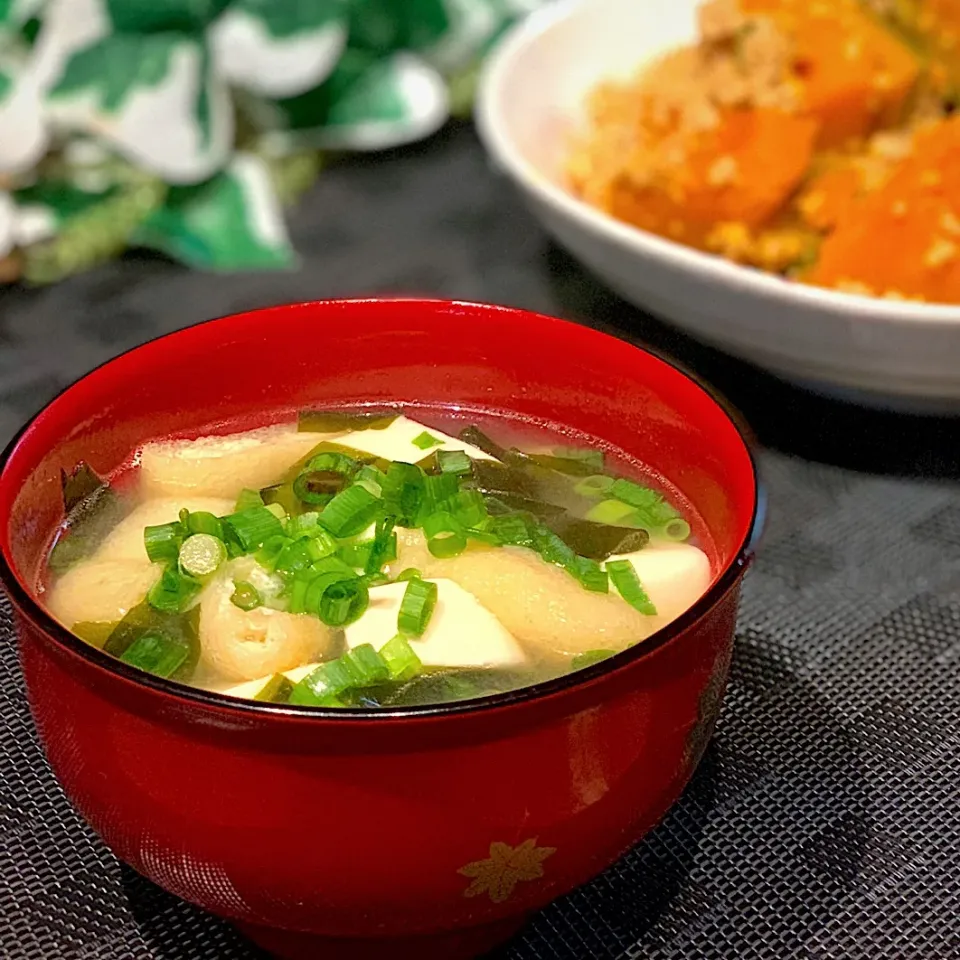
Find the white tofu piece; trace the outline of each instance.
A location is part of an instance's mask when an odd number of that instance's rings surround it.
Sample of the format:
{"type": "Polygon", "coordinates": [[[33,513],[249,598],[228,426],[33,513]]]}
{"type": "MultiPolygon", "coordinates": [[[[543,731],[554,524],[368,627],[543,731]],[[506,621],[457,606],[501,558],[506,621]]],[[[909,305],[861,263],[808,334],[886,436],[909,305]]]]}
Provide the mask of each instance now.
{"type": "Polygon", "coordinates": [[[404,416],[398,416],[388,427],[379,430],[369,429],[350,432],[338,438],[336,443],[389,460],[414,463],[425,458],[432,452],[438,450],[466,452],[473,459],[488,460],[496,459],[476,447],[404,416]],[[443,442],[426,449],[419,448],[412,441],[425,432],[443,442]]]}
{"type": "MultiPolygon", "coordinates": [[[[423,637],[411,640],[411,646],[426,667],[502,667],[523,664],[527,657],[515,639],[489,611],[472,595],[451,580],[437,578],[438,598],[436,607],[423,637]]],[[[407,584],[402,582],[370,589],[370,607],[357,622],[346,628],[346,643],[351,649],[368,643],[378,650],[397,634],[397,618],[407,584]]]]}
{"type": "Polygon", "coordinates": [[[288,469],[320,443],[338,437],[337,433],[323,434],[297,431],[295,427],[284,425],[225,436],[209,436],[195,439],[149,443],[142,448],[140,460],[140,487],[147,496],[219,496],[235,500],[243,488],[258,489],[276,483],[288,469]]]}
{"type": "Polygon", "coordinates": [[[640,581],[657,610],[657,619],[662,623],[672,620],[684,612],[706,592],[712,580],[710,561],[702,550],[689,544],[660,541],[653,541],[641,550],[629,554],[610,557],[607,562],[618,560],[629,560],[633,564],[640,581]]]}

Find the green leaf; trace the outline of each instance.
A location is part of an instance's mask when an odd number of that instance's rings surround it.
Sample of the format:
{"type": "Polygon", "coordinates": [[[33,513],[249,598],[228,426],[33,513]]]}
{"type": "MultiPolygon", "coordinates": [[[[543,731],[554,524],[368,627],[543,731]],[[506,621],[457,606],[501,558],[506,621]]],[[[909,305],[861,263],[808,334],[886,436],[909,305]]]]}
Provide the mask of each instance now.
{"type": "Polygon", "coordinates": [[[36,88],[22,70],[18,70],[14,61],[0,69],[0,172],[19,172],[30,169],[45,152],[47,144],[47,131],[36,88]]]}
{"type": "Polygon", "coordinates": [[[171,55],[183,42],[183,36],[173,33],[139,36],[119,34],[106,37],[80,50],[70,58],[63,73],[51,92],[52,98],[65,98],[84,92],[95,91],[98,106],[107,113],[119,111],[130,95],[140,88],[157,86],[169,75],[171,55]]]}
{"type": "Polygon", "coordinates": [[[49,95],[48,113],[60,126],[73,131],[94,131],[137,165],[172,183],[194,183],[206,180],[224,164],[233,140],[233,113],[224,83],[217,77],[206,45],[182,33],[169,32],[144,34],[114,34],[98,40],[69,56],[61,77],[49,95]]]}
{"type": "Polygon", "coordinates": [[[20,28],[37,13],[44,5],[47,0],[0,0],[0,31],[7,27],[20,28]]]}
{"type": "Polygon", "coordinates": [[[429,46],[441,40],[450,26],[450,21],[444,0],[353,0],[351,7],[350,33],[351,44],[379,54],[387,53],[406,48],[414,50],[429,46]]]}
{"type": "Polygon", "coordinates": [[[347,38],[346,10],[342,0],[238,0],[211,28],[209,37],[220,71],[229,83],[272,99],[295,96],[315,87],[329,76],[343,52],[347,38]]]}
{"type": "Polygon", "coordinates": [[[146,222],[135,236],[135,243],[160,250],[196,268],[223,271],[288,268],[294,264],[295,258],[287,236],[280,205],[267,169],[260,159],[250,154],[240,153],[235,156],[226,170],[205,183],[190,187],[177,187],[170,190],[165,205],[146,222]]]}
{"type": "Polygon", "coordinates": [[[272,36],[278,38],[295,37],[304,33],[311,33],[332,23],[339,23],[345,18],[347,10],[345,0],[236,0],[231,6],[231,12],[244,12],[260,20],[272,36]]]}
{"type": "Polygon", "coordinates": [[[117,194],[116,186],[102,192],[85,191],[68,182],[44,180],[26,188],[16,191],[15,196],[18,205],[42,207],[49,210],[58,223],[62,223],[117,194]]]}
{"type": "Polygon", "coordinates": [[[108,15],[116,31],[139,34],[169,31],[199,34],[229,6],[231,0],[106,0],[108,15]]]}
{"type": "Polygon", "coordinates": [[[318,88],[298,97],[280,101],[275,105],[282,127],[295,142],[308,142],[324,148],[339,149],[381,149],[423,138],[438,129],[448,118],[449,103],[446,85],[440,76],[421,60],[405,52],[381,59],[368,51],[348,50],[327,82],[318,88]]]}
{"type": "Polygon", "coordinates": [[[6,192],[0,192],[0,258],[5,257],[13,247],[15,242],[15,220],[16,210],[12,199],[6,192]]]}

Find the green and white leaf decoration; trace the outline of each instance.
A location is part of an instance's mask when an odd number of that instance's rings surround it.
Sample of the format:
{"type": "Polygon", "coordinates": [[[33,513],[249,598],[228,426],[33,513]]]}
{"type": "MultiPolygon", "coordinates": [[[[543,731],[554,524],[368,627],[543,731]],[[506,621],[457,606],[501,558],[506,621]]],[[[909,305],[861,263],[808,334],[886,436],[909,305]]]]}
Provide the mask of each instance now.
{"type": "Polygon", "coordinates": [[[0,191],[0,258],[5,257],[13,249],[15,241],[15,219],[16,209],[12,198],[6,193],[0,191]]]}
{"type": "Polygon", "coordinates": [[[66,63],[74,53],[90,46],[110,33],[111,27],[103,0],[51,0],[44,10],[43,24],[36,41],[31,68],[39,88],[43,93],[52,88],[63,73],[66,63]]]}
{"type": "Polygon", "coordinates": [[[268,98],[284,98],[297,95],[322,83],[332,72],[346,45],[347,27],[344,4],[339,0],[236,0],[210,30],[210,41],[219,71],[232,84],[268,98]]]}
{"type": "Polygon", "coordinates": [[[235,155],[226,169],[206,183],[190,187],[174,187],[169,192],[164,206],[150,217],[134,236],[138,244],[159,250],[195,268],[224,272],[259,269],[281,269],[295,266],[296,258],[287,233],[281,205],[278,199],[266,164],[256,155],[240,152],[235,155]]]}
{"type": "Polygon", "coordinates": [[[194,183],[205,180],[223,166],[233,143],[233,114],[226,87],[216,75],[204,44],[188,36],[170,32],[144,34],[112,33],[72,54],[48,96],[48,114],[64,130],[93,133],[113,145],[121,154],[170,183],[194,183]]]}
{"type": "Polygon", "coordinates": [[[25,67],[14,58],[4,58],[0,63],[0,173],[19,173],[32,167],[45,153],[48,141],[39,94],[34,76],[26,71],[25,67]]]}
{"type": "Polygon", "coordinates": [[[45,4],[46,0],[0,0],[0,31],[7,29],[17,29],[29,20],[39,14],[45,4]]]}
{"type": "Polygon", "coordinates": [[[327,83],[299,97],[271,104],[270,118],[280,131],[274,136],[288,146],[308,144],[323,149],[367,151],[380,150],[416,141],[430,135],[441,127],[449,117],[449,96],[447,86],[440,74],[422,59],[405,51],[386,58],[378,58],[362,51],[348,50],[327,83]]]}
{"type": "Polygon", "coordinates": [[[420,53],[443,73],[450,74],[462,69],[473,61],[490,40],[496,36],[505,21],[491,3],[474,0],[442,0],[447,18],[447,26],[439,40],[421,49],[420,53]]]}
{"type": "Polygon", "coordinates": [[[141,34],[173,31],[183,33],[198,35],[224,11],[234,0],[105,0],[107,14],[115,31],[141,34]]]}

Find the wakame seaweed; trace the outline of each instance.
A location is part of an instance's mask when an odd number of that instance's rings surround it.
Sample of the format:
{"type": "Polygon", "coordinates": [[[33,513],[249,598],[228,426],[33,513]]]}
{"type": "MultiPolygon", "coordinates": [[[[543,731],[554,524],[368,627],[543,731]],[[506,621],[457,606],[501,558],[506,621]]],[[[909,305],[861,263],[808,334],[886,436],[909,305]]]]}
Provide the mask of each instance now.
{"type": "Polygon", "coordinates": [[[190,653],[183,665],[170,678],[187,683],[192,676],[200,656],[199,628],[200,612],[199,603],[184,613],[165,613],[156,609],[145,600],[133,608],[117,623],[103,646],[104,651],[119,659],[136,640],[148,633],[155,632],[188,645],[190,653]]]}
{"type": "Polygon", "coordinates": [[[366,412],[341,412],[325,410],[303,410],[298,415],[298,432],[329,433],[369,429],[378,430],[386,429],[399,415],[395,412],[387,412],[383,410],[366,412]]]}
{"type": "Polygon", "coordinates": [[[55,574],[61,574],[76,563],[92,555],[102,540],[123,517],[124,505],[121,499],[111,488],[108,483],[98,476],[86,462],[81,461],[71,473],[61,470],[61,481],[65,520],[48,560],[50,571],[55,574]]]}

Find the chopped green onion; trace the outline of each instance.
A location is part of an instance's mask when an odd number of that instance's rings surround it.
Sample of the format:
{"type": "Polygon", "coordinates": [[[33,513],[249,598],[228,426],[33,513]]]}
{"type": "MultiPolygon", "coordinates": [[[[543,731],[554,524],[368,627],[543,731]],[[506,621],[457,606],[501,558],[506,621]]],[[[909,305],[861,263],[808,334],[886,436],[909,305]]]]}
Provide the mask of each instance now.
{"type": "Polygon", "coordinates": [[[628,560],[609,561],[606,565],[606,569],[613,583],[621,597],[629,604],[640,612],[648,616],[655,616],[657,611],[642,585],[632,563],[628,560]]]}
{"type": "Polygon", "coordinates": [[[181,547],[179,555],[179,563],[182,573],[187,576],[201,579],[211,576],[227,558],[227,551],[222,541],[216,537],[206,533],[196,533],[186,539],[181,547]]]}
{"type": "Polygon", "coordinates": [[[361,688],[374,686],[390,679],[391,674],[387,664],[379,652],[370,644],[362,644],[346,652],[340,659],[344,661],[355,677],[353,688],[361,688]]]}
{"type": "Polygon", "coordinates": [[[320,516],[320,521],[335,537],[342,538],[358,534],[368,527],[381,509],[382,501],[363,486],[353,485],[340,493],[326,506],[320,516]]]}
{"type": "Polygon", "coordinates": [[[269,506],[273,504],[279,504],[289,516],[295,516],[302,510],[301,503],[293,490],[293,482],[287,482],[263,488],[260,492],[264,505],[269,506]]]}
{"type": "Polygon", "coordinates": [[[397,461],[389,464],[382,486],[382,495],[388,512],[396,516],[398,525],[406,527],[414,526],[424,501],[424,476],[421,470],[412,464],[397,461]]]}
{"type": "Polygon", "coordinates": [[[463,552],[467,544],[467,537],[463,526],[457,519],[447,512],[440,512],[429,515],[423,522],[423,528],[427,541],[428,549],[432,555],[440,559],[456,556],[463,552]]]}
{"type": "Polygon", "coordinates": [[[319,523],[319,513],[315,511],[309,511],[297,516],[292,516],[287,519],[285,529],[287,536],[294,539],[305,536],[314,537],[330,537],[328,533],[319,523]]]}
{"type": "Polygon", "coordinates": [[[246,581],[235,581],[233,594],[231,596],[231,602],[241,610],[248,611],[255,609],[263,604],[263,600],[260,593],[254,585],[246,581]]]}
{"type": "Polygon", "coordinates": [[[310,580],[299,578],[294,580],[290,590],[289,612],[298,614],[306,612],[306,596],[309,586],[310,580]]]}
{"type": "Polygon", "coordinates": [[[579,670],[603,661],[615,655],[615,651],[604,649],[597,649],[584,652],[575,656],[571,662],[571,670],[579,670]]]}
{"type": "Polygon", "coordinates": [[[221,521],[213,514],[206,511],[189,512],[186,524],[189,534],[206,534],[223,541],[224,535],[221,521]]]}
{"type": "Polygon", "coordinates": [[[293,492],[302,503],[313,506],[324,506],[338,493],[343,489],[347,481],[341,474],[330,471],[311,471],[300,473],[293,483],[293,492]]]}
{"type": "Polygon", "coordinates": [[[159,525],[148,526],[144,527],[144,544],[148,558],[153,562],[176,559],[179,554],[180,546],[186,534],[183,524],[178,521],[159,525]]]}
{"type": "Polygon", "coordinates": [[[279,558],[284,548],[291,542],[290,538],[283,535],[276,535],[267,539],[262,546],[256,553],[256,561],[269,572],[272,573],[276,571],[279,558]]]}
{"type": "Polygon", "coordinates": [[[471,528],[466,531],[468,538],[491,546],[502,546],[503,542],[496,533],[486,529],[471,528]]]}
{"type": "Polygon", "coordinates": [[[324,591],[320,599],[319,614],[320,620],[329,626],[341,627],[354,622],[362,616],[369,604],[369,596],[367,584],[360,578],[342,579],[331,583],[324,591]]]}
{"type": "Polygon", "coordinates": [[[559,446],[553,449],[554,458],[565,460],[579,461],[589,466],[596,472],[603,471],[605,463],[605,455],[602,450],[594,448],[583,448],[564,446],[559,446]]]}
{"type": "Polygon", "coordinates": [[[307,569],[317,562],[332,556],[337,550],[337,544],[333,538],[327,534],[323,537],[303,537],[294,541],[288,540],[281,550],[274,563],[274,569],[283,575],[290,576],[307,569]]]}
{"type": "Polygon", "coordinates": [[[167,678],[174,674],[188,659],[190,651],[187,643],[155,631],[148,631],[135,640],[120,657],[122,661],[154,675],[167,678]]]}
{"type": "Polygon", "coordinates": [[[579,459],[569,459],[543,454],[535,454],[529,455],[523,454],[519,451],[510,451],[515,458],[522,457],[529,461],[529,466],[544,471],[550,471],[556,474],[563,475],[568,478],[586,477],[596,472],[595,465],[579,459]]]}
{"type": "Polygon", "coordinates": [[[408,582],[398,615],[398,631],[402,634],[420,637],[425,632],[436,606],[438,595],[438,588],[436,583],[419,579],[413,579],[408,582]]]}
{"type": "Polygon", "coordinates": [[[266,504],[265,509],[279,520],[285,522],[288,518],[289,511],[280,503],[272,503],[266,504]]]}
{"type": "Polygon", "coordinates": [[[535,541],[527,518],[518,514],[507,514],[509,515],[495,517],[491,526],[490,531],[498,537],[502,544],[529,547],[534,547],[535,541]]]}
{"type": "Polygon", "coordinates": [[[395,579],[395,582],[401,582],[416,579],[422,579],[422,572],[417,568],[412,567],[404,569],[395,579]]]}
{"type": "Polygon", "coordinates": [[[370,558],[373,546],[373,540],[368,539],[360,542],[342,544],[337,551],[337,556],[345,563],[352,568],[364,570],[370,558]]]}
{"type": "Polygon", "coordinates": [[[584,478],[575,484],[574,491],[578,495],[592,499],[596,499],[608,495],[612,487],[615,482],[614,478],[604,475],[592,475],[584,478]]]}
{"type": "MultiPolygon", "coordinates": [[[[355,476],[354,480],[365,485],[374,484],[377,488],[381,490],[386,480],[386,474],[374,465],[367,464],[362,466],[355,476]]],[[[369,485],[367,489],[371,489],[369,485]]]]}
{"type": "Polygon", "coordinates": [[[455,450],[451,451],[443,450],[437,450],[436,455],[437,463],[441,473],[448,473],[460,476],[468,474],[472,471],[473,462],[470,457],[465,451],[455,450]]]}
{"type": "Polygon", "coordinates": [[[445,442],[424,431],[410,442],[421,450],[426,450],[432,447],[441,445],[445,442]]]}
{"type": "Polygon", "coordinates": [[[353,673],[345,663],[338,659],[321,664],[305,678],[295,685],[290,695],[289,702],[296,705],[319,706],[327,705],[324,701],[331,697],[335,697],[351,688],[355,683],[353,673]]]}
{"type": "Polygon", "coordinates": [[[427,475],[423,480],[424,490],[424,499],[422,509],[423,514],[435,512],[452,497],[456,496],[459,490],[459,478],[454,474],[427,475]]]}
{"type": "Polygon", "coordinates": [[[225,535],[235,540],[245,552],[251,552],[262,546],[271,537],[283,535],[283,526],[279,518],[273,513],[269,506],[254,507],[222,518],[225,535]]]}
{"type": "Polygon", "coordinates": [[[309,460],[303,472],[331,472],[346,477],[352,477],[361,466],[360,460],[343,452],[331,450],[317,454],[309,460]]]}
{"type": "Polygon", "coordinates": [[[597,561],[586,557],[577,557],[573,566],[572,571],[585,589],[592,592],[609,593],[609,577],[607,572],[603,570],[597,561]]]}
{"type": "Polygon", "coordinates": [[[663,496],[653,489],[622,478],[616,480],[610,490],[610,495],[615,498],[636,508],[646,509],[663,502],[663,496]]]}
{"type": "Polygon", "coordinates": [[[275,674],[254,697],[254,701],[272,703],[287,703],[294,684],[283,674],[275,674]]]}
{"type": "Polygon", "coordinates": [[[576,552],[570,547],[556,534],[545,526],[538,526],[534,532],[534,548],[545,561],[570,569],[574,569],[577,559],[576,552]]]}
{"type": "Polygon", "coordinates": [[[482,494],[474,490],[462,490],[449,499],[446,505],[448,510],[463,527],[472,528],[477,528],[487,519],[487,510],[485,501],[482,494]]]}
{"type": "Polygon", "coordinates": [[[259,491],[250,489],[243,489],[238,497],[234,510],[234,512],[240,512],[253,507],[265,505],[263,499],[259,491]]]}
{"type": "Polygon", "coordinates": [[[406,638],[402,634],[398,634],[385,644],[379,652],[389,671],[390,679],[396,682],[406,682],[418,676],[423,670],[422,662],[406,638]]]}
{"type": "Polygon", "coordinates": [[[595,505],[584,517],[588,520],[599,523],[613,525],[619,525],[628,517],[634,514],[634,508],[623,501],[616,499],[606,499],[595,505]]]}
{"type": "Polygon", "coordinates": [[[393,517],[378,520],[374,539],[368,556],[364,565],[364,571],[368,576],[380,573],[384,565],[397,558],[397,537],[394,531],[395,521],[393,517]]]}
{"type": "Polygon", "coordinates": [[[691,534],[691,529],[688,523],[679,516],[667,522],[660,530],[655,532],[664,539],[671,541],[680,542],[687,540],[691,534]]]}
{"type": "Polygon", "coordinates": [[[178,570],[176,564],[170,564],[155,585],[148,592],[147,599],[150,606],[159,611],[166,613],[175,613],[183,611],[194,598],[201,588],[201,584],[191,577],[181,574],[178,570]]]}

